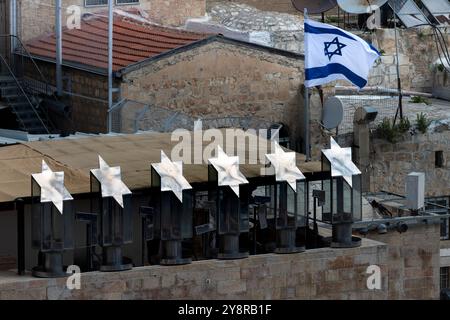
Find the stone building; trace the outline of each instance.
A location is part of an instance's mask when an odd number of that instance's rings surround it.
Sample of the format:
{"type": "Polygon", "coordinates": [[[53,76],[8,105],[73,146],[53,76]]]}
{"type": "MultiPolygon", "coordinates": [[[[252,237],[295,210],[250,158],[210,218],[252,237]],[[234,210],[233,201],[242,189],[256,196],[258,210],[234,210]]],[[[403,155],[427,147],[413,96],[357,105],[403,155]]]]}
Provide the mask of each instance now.
{"type": "MultiPolygon", "coordinates": [[[[155,26],[141,21],[142,17],[137,15],[127,16],[116,14],[115,22],[114,61],[115,88],[121,89],[115,95],[115,102],[130,100],[182,112],[197,117],[238,116],[251,116],[263,118],[274,123],[283,123],[290,131],[290,136],[294,142],[301,136],[297,124],[300,118],[299,109],[301,102],[299,95],[300,84],[303,78],[303,57],[294,53],[218,36],[195,33],[155,26]]],[[[92,17],[84,19],[81,30],[63,31],[63,74],[68,103],[72,108],[73,121],[78,131],[101,132],[106,131],[107,109],[106,45],[107,39],[105,18],[92,17]],[[86,35],[95,32],[95,37],[86,35]]],[[[55,83],[54,70],[54,36],[44,36],[27,42],[27,47],[50,82],[55,83]]]]}
{"type": "MultiPolygon", "coordinates": [[[[178,299],[340,299],[345,300],[368,299],[439,299],[439,219],[431,216],[411,217],[419,222],[412,225],[408,232],[400,234],[392,228],[383,234],[372,231],[366,233],[359,248],[331,248],[327,245],[311,248],[302,253],[284,254],[256,254],[244,259],[223,261],[215,259],[195,261],[191,264],[175,266],[149,265],[142,260],[141,227],[138,207],[148,201],[150,181],[150,163],[160,160],[160,149],[169,154],[174,144],[168,133],[146,134],[78,138],[24,143],[0,148],[0,244],[0,299],[178,299]],[[133,259],[137,267],[125,272],[83,272],[82,277],[82,289],[70,291],[66,286],[66,278],[56,279],[36,279],[27,274],[18,276],[14,270],[19,246],[25,246],[23,261],[27,270],[36,265],[38,258],[38,250],[31,247],[31,243],[30,174],[39,171],[42,159],[46,160],[53,171],[64,171],[66,187],[74,197],[74,209],[79,210],[89,210],[89,170],[97,166],[97,154],[102,155],[111,166],[121,166],[123,180],[133,193],[133,242],[124,246],[124,253],[133,259]],[[375,265],[380,268],[380,288],[368,287],[368,268],[375,265]],[[18,198],[25,199],[23,234],[19,233],[18,207],[13,206],[18,198]],[[12,240],[23,237],[23,242],[12,240]]],[[[207,166],[185,165],[184,174],[195,190],[204,190],[208,179],[207,166]]],[[[76,249],[66,253],[64,257],[67,263],[85,257],[83,244],[86,237],[82,228],[77,228],[76,249]]],[[[322,170],[319,162],[305,162],[304,155],[296,154],[297,164],[310,180],[322,170]]],[[[245,165],[242,170],[251,183],[261,183],[260,169],[263,165],[245,165]]],[[[331,229],[320,227],[320,236],[326,237],[331,235],[331,229]]],[[[256,148],[248,142],[245,147],[256,148]]],[[[375,221],[362,221],[368,225],[375,221]]]]}
{"type": "MultiPolygon", "coordinates": [[[[173,26],[178,26],[184,24],[185,20],[190,17],[197,17],[205,15],[205,0],[114,0],[115,8],[123,10],[136,9],[140,10],[151,20],[156,23],[173,26]]],[[[17,0],[18,9],[17,22],[19,36],[25,41],[44,34],[54,32],[55,23],[55,0],[17,0]]],[[[108,0],[62,0],[62,22],[65,24],[69,17],[76,13],[84,14],[104,11],[108,4],[108,0]]],[[[0,2],[7,2],[10,0],[3,0],[0,2]]]]}

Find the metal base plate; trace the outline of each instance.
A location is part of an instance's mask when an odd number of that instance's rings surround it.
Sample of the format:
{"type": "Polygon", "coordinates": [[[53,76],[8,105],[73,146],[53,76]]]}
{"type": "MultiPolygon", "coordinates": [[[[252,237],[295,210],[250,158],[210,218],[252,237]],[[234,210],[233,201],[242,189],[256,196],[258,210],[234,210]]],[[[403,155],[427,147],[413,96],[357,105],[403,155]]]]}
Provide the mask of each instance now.
{"type": "Polygon", "coordinates": [[[192,259],[190,258],[179,258],[175,259],[161,259],[160,261],[160,265],[168,265],[166,266],[175,265],[181,265],[190,264],[192,263],[192,259]]]}
{"type": "Polygon", "coordinates": [[[32,276],[40,278],[60,278],[67,277],[70,275],[63,271],[59,272],[48,272],[44,270],[41,266],[37,266],[32,269],[32,276]]]}
{"type": "Polygon", "coordinates": [[[274,253],[281,254],[285,254],[300,253],[305,251],[305,247],[303,246],[304,247],[300,247],[282,248],[276,248],[274,251],[274,253]]]}
{"type": "Polygon", "coordinates": [[[350,244],[345,244],[341,243],[331,242],[330,247],[333,248],[353,248],[361,246],[361,238],[356,237],[352,236],[352,243],[350,244]]]}
{"type": "Polygon", "coordinates": [[[123,264],[119,265],[103,265],[100,267],[100,271],[105,272],[123,271],[130,270],[134,267],[133,266],[132,264],[123,264]]]}
{"type": "Polygon", "coordinates": [[[100,271],[105,272],[123,271],[130,270],[134,267],[133,266],[131,259],[125,258],[123,258],[122,264],[108,265],[104,265],[100,266],[100,271]]]}
{"type": "Polygon", "coordinates": [[[241,252],[237,253],[229,253],[231,254],[223,253],[218,253],[217,258],[221,260],[230,260],[247,258],[249,255],[249,253],[247,252],[241,252]]]}

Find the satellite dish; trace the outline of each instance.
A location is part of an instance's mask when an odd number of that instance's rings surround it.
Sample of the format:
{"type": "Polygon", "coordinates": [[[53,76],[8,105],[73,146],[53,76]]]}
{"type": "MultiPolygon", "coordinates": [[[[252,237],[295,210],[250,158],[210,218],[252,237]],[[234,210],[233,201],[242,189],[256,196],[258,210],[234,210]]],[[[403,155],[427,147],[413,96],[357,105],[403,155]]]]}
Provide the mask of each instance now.
{"type": "Polygon", "coordinates": [[[345,11],[349,13],[358,14],[363,14],[370,13],[378,8],[380,8],[389,0],[337,0],[337,2],[340,8],[345,11]]]}
{"type": "Polygon", "coordinates": [[[343,105],[340,99],[336,97],[330,97],[325,101],[322,117],[322,123],[325,128],[329,130],[337,128],[341,123],[343,119],[343,115],[344,111],[343,109],[343,105]]]}
{"type": "Polygon", "coordinates": [[[307,12],[311,14],[316,14],[320,13],[325,12],[335,7],[337,4],[336,0],[292,0],[292,3],[295,8],[299,11],[303,12],[305,8],[309,11],[307,12]]]}

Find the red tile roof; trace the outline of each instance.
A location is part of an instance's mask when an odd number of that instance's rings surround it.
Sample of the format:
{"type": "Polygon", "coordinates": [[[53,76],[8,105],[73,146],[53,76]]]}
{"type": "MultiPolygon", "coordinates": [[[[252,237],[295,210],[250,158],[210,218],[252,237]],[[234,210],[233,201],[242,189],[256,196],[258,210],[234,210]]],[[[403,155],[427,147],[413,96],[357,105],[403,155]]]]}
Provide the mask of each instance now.
{"type": "MultiPolygon", "coordinates": [[[[117,71],[128,66],[146,59],[192,43],[205,38],[211,35],[195,33],[152,25],[115,14],[114,20],[113,49],[113,70],[117,71]]],[[[78,63],[97,68],[107,69],[108,53],[108,21],[106,17],[97,16],[82,21],[81,29],[63,29],[63,61],[78,63]]],[[[48,58],[55,59],[55,51],[56,39],[54,34],[39,37],[26,43],[26,47],[32,55],[48,58]]]]}

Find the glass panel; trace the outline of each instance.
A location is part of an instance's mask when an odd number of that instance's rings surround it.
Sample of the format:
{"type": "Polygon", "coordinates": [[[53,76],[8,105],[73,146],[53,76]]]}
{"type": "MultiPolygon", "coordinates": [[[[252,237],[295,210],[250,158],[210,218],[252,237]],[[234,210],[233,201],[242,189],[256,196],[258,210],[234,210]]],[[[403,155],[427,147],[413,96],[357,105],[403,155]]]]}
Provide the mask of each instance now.
{"type": "Polygon", "coordinates": [[[65,201],[64,204],[64,213],[63,217],[64,223],[64,249],[73,249],[74,247],[74,231],[75,219],[73,207],[73,201],[65,201]]]}
{"type": "Polygon", "coordinates": [[[108,245],[112,245],[114,233],[113,232],[113,224],[114,226],[113,213],[114,207],[112,203],[113,199],[111,197],[107,198],[102,198],[101,204],[102,203],[101,221],[102,229],[101,231],[102,235],[102,241],[101,245],[103,246],[108,245]]]}
{"type": "Polygon", "coordinates": [[[184,239],[192,238],[193,234],[192,222],[193,216],[193,191],[191,190],[184,190],[183,193],[183,205],[182,203],[183,212],[180,223],[181,223],[180,229],[181,231],[181,238],[184,239]]]}
{"type": "Polygon", "coordinates": [[[117,209],[122,213],[123,217],[122,224],[122,228],[119,230],[124,233],[123,234],[123,244],[132,243],[133,237],[133,224],[132,201],[132,196],[131,194],[129,195],[124,195],[123,198],[124,204],[124,208],[123,210],[120,206],[116,205],[117,209]]]}
{"type": "Polygon", "coordinates": [[[247,186],[242,186],[241,189],[239,203],[240,203],[239,220],[239,231],[242,232],[248,232],[249,230],[249,192],[247,186]]]}
{"type": "Polygon", "coordinates": [[[218,220],[219,234],[238,234],[240,230],[240,219],[239,215],[240,203],[239,199],[229,187],[220,187],[218,193],[219,191],[219,205],[218,220]]]}
{"type": "Polygon", "coordinates": [[[297,215],[297,226],[301,227],[306,225],[306,210],[307,212],[306,203],[307,199],[306,188],[306,182],[302,181],[298,182],[297,183],[296,203],[297,207],[296,211],[297,215]]]}
{"type": "MultiPolygon", "coordinates": [[[[53,240],[52,233],[53,228],[54,230],[54,225],[52,217],[52,210],[53,204],[51,203],[42,203],[41,206],[41,213],[42,221],[41,219],[42,237],[42,251],[46,251],[51,249],[53,240]]],[[[56,232],[55,231],[55,236],[57,236],[56,232]]]]}
{"type": "Polygon", "coordinates": [[[353,196],[352,194],[353,200],[353,221],[361,221],[362,219],[362,196],[361,192],[362,178],[361,174],[356,176],[353,176],[352,185],[353,183],[353,196]]]}
{"type": "Polygon", "coordinates": [[[443,267],[441,268],[440,269],[440,289],[442,290],[446,289],[450,289],[450,278],[449,280],[450,272],[450,268],[448,267],[443,267]]]}
{"type": "Polygon", "coordinates": [[[32,203],[31,208],[32,214],[31,218],[32,218],[31,222],[32,232],[32,244],[33,248],[37,249],[41,249],[42,242],[41,217],[40,191],[40,189],[36,182],[32,178],[32,203]]]}

